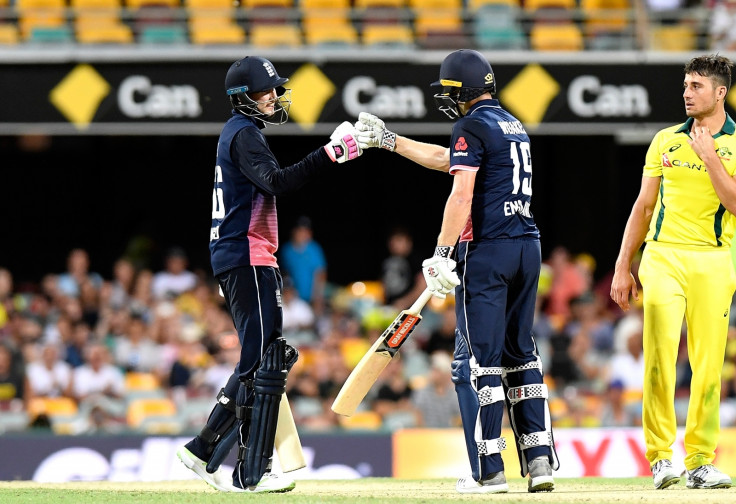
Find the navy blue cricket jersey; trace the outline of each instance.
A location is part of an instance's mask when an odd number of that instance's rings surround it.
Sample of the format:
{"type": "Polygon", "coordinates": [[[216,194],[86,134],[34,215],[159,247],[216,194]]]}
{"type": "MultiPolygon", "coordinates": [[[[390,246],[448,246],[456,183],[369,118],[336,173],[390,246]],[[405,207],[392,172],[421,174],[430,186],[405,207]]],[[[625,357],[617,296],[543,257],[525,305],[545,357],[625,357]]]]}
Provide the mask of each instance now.
{"type": "Polygon", "coordinates": [[[450,150],[450,174],[462,170],[477,171],[470,217],[460,237],[460,241],[475,241],[501,238],[540,237],[531,212],[532,180],[532,168],[529,138],[521,122],[501,107],[496,99],[479,101],[471,107],[466,115],[458,120],[453,128],[450,150]]]}
{"type": "Polygon", "coordinates": [[[313,173],[333,164],[323,147],[319,148],[294,165],[282,169],[271,151],[261,129],[264,125],[261,121],[235,112],[223,127],[218,143],[212,206],[212,220],[209,245],[213,271],[215,275],[239,266],[264,266],[277,267],[275,253],[278,247],[276,196],[296,190],[304,184],[313,173]]]}

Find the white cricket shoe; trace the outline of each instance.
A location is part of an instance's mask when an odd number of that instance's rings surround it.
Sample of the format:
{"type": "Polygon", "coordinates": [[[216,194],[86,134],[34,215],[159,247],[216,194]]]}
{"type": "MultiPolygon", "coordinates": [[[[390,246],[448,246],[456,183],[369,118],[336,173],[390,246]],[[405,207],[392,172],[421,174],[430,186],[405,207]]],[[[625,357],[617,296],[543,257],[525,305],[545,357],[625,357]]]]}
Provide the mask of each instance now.
{"type": "Polygon", "coordinates": [[[269,493],[282,493],[292,491],[295,487],[295,481],[291,478],[283,474],[279,474],[270,472],[265,472],[258,484],[244,489],[237,487],[233,487],[235,492],[269,493]]]}
{"type": "Polygon", "coordinates": [[[539,492],[546,492],[554,490],[554,479],[552,475],[552,469],[547,456],[541,456],[534,459],[529,463],[528,468],[529,479],[528,486],[528,492],[534,493],[539,492]]]}
{"type": "Polygon", "coordinates": [[[206,467],[207,463],[196,456],[190,451],[186,447],[182,446],[177,451],[177,456],[185,466],[196,474],[208,484],[217,490],[227,492],[232,492],[237,490],[232,483],[232,475],[226,473],[220,468],[213,473],[207,472],[206,467]]]}
{"type": "Polygon", "coordinates": [[[666,459],[661,459],[654,464],[651,468],[653,479],[655,489],[664,489],[672,485],[679,483],[680,479],[680,475],[674,469],[670,460],[666,459]]]}
{"type": "Polygon", "coordinates": [[[463,477],[459,479],[456,485],[456,489],[458,493],[473,494],[498,493],[504,493],[508,492],[508,485],[503,471],[499,471],[491,476],[491,477],[480,482],[476,481],[471,477],[463,477]]]}
{"type": "Polygon", "coordinates": [[[687,488],[696,489],[706,489],[729,488],[732,486],[732,482],[731,477],[718,470],[713,464],[705,464],[691,471],[687,471],[687,488]]]}

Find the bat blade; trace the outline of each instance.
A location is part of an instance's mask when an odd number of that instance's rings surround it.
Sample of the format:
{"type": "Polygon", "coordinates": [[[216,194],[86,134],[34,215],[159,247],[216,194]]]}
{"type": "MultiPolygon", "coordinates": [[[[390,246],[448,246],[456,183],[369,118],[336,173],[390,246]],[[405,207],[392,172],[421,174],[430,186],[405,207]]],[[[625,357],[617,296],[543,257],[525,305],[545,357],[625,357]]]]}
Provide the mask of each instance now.
{"type": "Polygon", "coordinates": [[[286,394],[282,395],[278,416],[275,440],[275,446],[283,472],[291,472],[306,467],[306,460],[303,453],[300,440],[286,394]]]}
{"type": "Polygon", "coordinates": [[[426,289],[410,308],[401,312],[392,323],[375,342],[358,363],[349,376],[337,396],[331,408],[335,413],[345,416],[351,416],[365,397],[372,386],[400,348],[422,319],[420,311],[433,295],[426,289]]]}

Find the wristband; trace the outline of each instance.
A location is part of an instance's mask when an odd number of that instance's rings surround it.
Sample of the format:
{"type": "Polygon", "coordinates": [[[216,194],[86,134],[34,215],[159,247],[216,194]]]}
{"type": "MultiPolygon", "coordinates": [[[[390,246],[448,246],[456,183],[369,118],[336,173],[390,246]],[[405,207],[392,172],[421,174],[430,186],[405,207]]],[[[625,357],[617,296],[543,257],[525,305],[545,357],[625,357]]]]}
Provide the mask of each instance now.
{"type": "Polygon", "coordinates": [[[455,247],[451,246],[436,246],[434,256],[438,256],[444,258],[450,258],[455,247]]]}
{"type": "Polygon", "coordinates": [[[381,147],[390,151],[395,151],[396,145],[396,134],[384,128],[383,136],[381,140],[381,147]]]}

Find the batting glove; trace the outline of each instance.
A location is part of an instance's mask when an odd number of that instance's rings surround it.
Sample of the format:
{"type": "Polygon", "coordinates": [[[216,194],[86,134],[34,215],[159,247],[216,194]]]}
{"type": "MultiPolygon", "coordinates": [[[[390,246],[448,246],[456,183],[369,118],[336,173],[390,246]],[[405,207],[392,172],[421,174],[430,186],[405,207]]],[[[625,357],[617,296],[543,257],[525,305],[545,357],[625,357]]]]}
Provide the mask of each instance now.
{"type": "Polygon", "coordinates": [[[448,246],[438,246],[435,250],[435,255],[430,258],[423,261],[422,266],[423,273],[427,286],[434,296],[439,298],[444,299],[448,293],[452,292],[456,286],[460,284],[459,276],[453,271],[456,266],[456,262],[450,258],[453,248],[448,246]]]}
{"type": "Polygon", "coordinates": [[[357,139],[361,149],[365,149],[373,147],[378,147],[386,149],[390,151],[394,151],[396,142],[396,134],[386,129],[384,121],[372,114],[364,112],[360,112],[358,121],[355,124],[358,134],[357,139]]]}
{"type": "Polygon", "coordinates": [[[347,121],[345,121],[336,128],[330,137],[330,142],[324,148],[330,158],[334,162],[342,163],[359,157],[362,153],[362,149],[359,145],[356,138],[357,132],[354,126],[347,121]]]}

